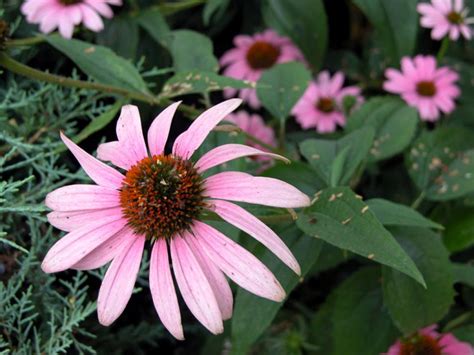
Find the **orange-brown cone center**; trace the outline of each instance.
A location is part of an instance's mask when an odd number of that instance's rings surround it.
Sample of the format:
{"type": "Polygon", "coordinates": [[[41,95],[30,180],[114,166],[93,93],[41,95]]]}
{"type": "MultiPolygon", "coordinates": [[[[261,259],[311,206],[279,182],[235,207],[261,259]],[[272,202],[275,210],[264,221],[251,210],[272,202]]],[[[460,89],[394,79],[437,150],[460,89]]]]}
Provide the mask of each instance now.
{"type": "Polygon", "coordinates": [[[463,23],[464,22],[464,18],[463,17],[460,13],[453,11],[447,15],[447,17],[448,21],[452,24],[457,25],[459,25],[463,23]]]}
{"type": "Polygon", "coordinates": [[[417,83],[416,90],[418,94],[422,96],[431,97],[435,95],[436,93],[436,87],[433,81],[421,81],[417,83]]]}
{"type": "Polygon", "coordinates": [[[276,62],[280,54],[280,49],[277,47],[267,42],[263,41],[256,41],[248,50],[246,57],[247,61],[251,68],[256,69],[266,69],[272,67],[276,62]]]}
{"type": "Polygon", "coordinates": [[[402,343],[400,351],[400,355],[442,355],[441,347],[439,345],[437,339],[427,335],[418,334],[402,343]]]}
{"type": "Polygon", "coordinates": [[[325,97],[321,98],[320,98],[316,105],[317,109],[323,112],[329,113],[335,110],[335,104],[333,99],[329,98],[323,98],[325,97]]]}
{"type": "Polygon", "coordinates": [[[189,228],[193,220],[197,218],[204,204],[203,197],[203,179],[190,162],[171,155],[158,155],[145,158],[129,169],[124,180],[120,194],[120,201],[123,215],[127,218],[129,224],[137,234],[144,235],[148,238],[170,238],[176,234],[189,228]]]}

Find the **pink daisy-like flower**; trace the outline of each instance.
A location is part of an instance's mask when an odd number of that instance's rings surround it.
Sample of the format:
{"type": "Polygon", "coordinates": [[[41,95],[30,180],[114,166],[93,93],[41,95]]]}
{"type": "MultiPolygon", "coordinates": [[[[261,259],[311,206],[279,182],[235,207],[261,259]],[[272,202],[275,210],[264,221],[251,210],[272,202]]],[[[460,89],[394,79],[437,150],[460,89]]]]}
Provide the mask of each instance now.
{"type": "MultiPolygon", "coordinates": [[[[262,117],[256,114],[249,114],[244,111],[241,111],[228,115],[225,120],[233,123],[238,126],[241,130],[250,134],[264,143],[270,146],[275,147],[277,146],[274,130],[270,127],[266,125],[262,117]]],[[[267,149],[256,143],[249,140],[245,143],[251,146],[264,151],[267,151],[267,149]]],[[[273,158],[266,156],[256,156],[255,160],[264,161],[268,161],[273,158]]]]}
{"type": "MultiPolygon", "coordinates": [[[[232,78],[254,82],[259,80],[264,70],[271,68],[275,64],[293,61],[304,61],[304,58],[299,49],[293,44],[289,38],[280,36],[274,30],[267,30],[263,32],[252,35],[254,36],[243,35],[239,35],[234,38],[234,43],[235,47],[224,53],[220,60],[221,66],[225,67],[223,74],[232,78]]],[[[257,97],[255,89],[249,88],[240,90],[239,97],[245,101],[252,107],[256,109],[260,107],[260,103],[257,97]]],[[[224,90],[224,96],[228,98],[233,96],[237,93],[237,89],[229,88],[224,90]]]]}
{"type": "Polygon", "coordinates": [[[285,292],[270,270],[249,252],[200,219],[208,211],[212,211],[229,223],[253,237],[267,247],[296,273],[300,274],[299,264],[283,241],[267,226],[233,201],[287,208],[307,206],[310,202],[308,197],[293,186],[273,178],[257,177],[241,172],[222,172],[205,178],[202,173],[215,166],[240,157],[255,155],[264,155],[287,160],[280,156],[243,145],[229,144],[214,148],[194,163],[190,159],[212,129],[242,102],[233,98],[203,112],[174,143],[171,154],[166,154],[164,150],[173,116],[179,103],[171,104],[152,123],[148,132],[148,150],[143,136],[138,108],[134,106],[124,106],[117,124],[118,141],[101,144],[98,149],[98,159],[111,162],[117,167],[126,170],[125,174],[91,156],[61,133],[61,138],[96,185],[79,184],[61,187],[46,196],[46,205],[53,210],[48,216],[49,223],[67,232],[48,252],[43,261],[42,268],[47,274],[72,268],[82,270],[98,268],[111,261],[99,291],[97,306],[100,324],[109,325],[119,317],[131,297],[146,240],[152,243],[149,278],[151,293],[158,316],[173,336],[183,340],[181,317],[169,262],[170,255],[175,280],[190,311],[212,333],[223,332],[223,320],[231,317],[233,305],[232,293],[224,274],[242,287],[259,296],[276,301],[284,300],[285,292]]]}
{"type": "Polygon", "coordinates": [[[432,0],[431,4],[425,3],[420,3],[417,7],[418,11],[421,15],[421,25],[426,28],[432,28],[431,37],[434,39],[439,40],[448,35],[451,40],[455,41],[462,35],[467,39],[471,39],[472,35],[472,30],[468,25],[474,22],[474,18],[467,18],[468,8],[464,8],[464,0],[432,0]]]}
{"type": "Polygon", "coordinates": [[[22,5],[21,10],[29,23],[40,24],[40,31],[44,33],[49,33],[58,28],[61,35],[65,38],[71,38],[74,30],[74,26],[82,22],[84,26],[93,31],[97,32],[102,30],[104,26],[100,15],[109,18],[113,18],[113,12],[109,5],[122,5],[122,0],[26,0],[22,5]]]}
{"type": "Polygon", "coordinates": [[[335,73],[332,79],[328,71],[323,71],[318,75],[317,79],[309,84],[308,88],[292,110],[292,114],[295,115],[297,121],[304,129],[315,128],[320,133],[327,133],[336,131],[337,125],[344,126],[346,122],[346,118],[343,111],[343,101],[345,96],[353,96],[356,101],[356,105],[360,105],[363,101],[360,88],[354,86],[342,87],[345,79],[344,74],[340,72],[335,73]]]}
{"type": "Polygon", "coordinates": [[[455,83],[458,79],[458,74],[454,71],[447,67],[443,67],[437,68],[436,59],[432,56],[426,56],[418,55],[413,59],[406,57],[402,58],[401,63],[401,72],[391,67],[384,72],[388,80],[384,82],[384,89],[389,92],[399,94],[409,105],[417,108],[419,112],[421,119],[425,121],[435,121],[439,119],[440,115],[440,111],[446,114],[451,113],[455,108],[455,100],[460,94],[460,90],[455,83]]]}
{"type": "Polygon", "coordinates": [[[452,355],[473,355],[474,353],[472,346],[470,344],[460,341],[450,333],[441,334],[436,331],[437,325],[432,325],[417,331],[416,334],[406,339],[399,340],[390,347],[386,355],[423,355],[427,354],[452,355]]]}

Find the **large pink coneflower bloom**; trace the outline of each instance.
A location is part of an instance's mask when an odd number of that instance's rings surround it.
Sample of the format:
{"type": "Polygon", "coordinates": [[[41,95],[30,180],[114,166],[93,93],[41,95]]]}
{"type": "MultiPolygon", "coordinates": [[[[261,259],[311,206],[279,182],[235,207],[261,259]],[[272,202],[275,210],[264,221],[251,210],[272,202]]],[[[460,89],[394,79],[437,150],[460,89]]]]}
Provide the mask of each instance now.
{"type": "Polygon", "coordinates": [[[103,30],[104,25],[100,15],[107,18],[113,18],[113,12],[110,5],[122,5],[122,0],[26,0],[20,8],[29,23],[39,24],[41,33],[49,33],[58,28],[62,37],[67,38],[71,38],[76,25],[83,23],[85,27],[96,32],[103,30]]]}
{"type": "Polygon", "coordinates": [[[423,355],[428,354],[451,355],[473,355],[474,353],[472,346],[465,342],[461,342],[450,333],[441,334],[436,331],[437,325],[432,325],[417,331],[413,336],[403,339],[399,339],[396,343],[391,346],[386,355],[423,355]]]}
{"type": "Polygon", "coordinates": [[[320,73],[315,81],[311,82],[303,95],[292,110],[292,114],[295,115],[297,121],[304,129],[315,128],[320,133],[327,133],[334,132],[338,126],[345,126],[346,120],[343,108],[343,101],[346,96],[353,96],[355,99],[355,104],[360,105],[363,101],[360,88],[353,86],[343,87],[345,78],[342,72],[336,72],[332,78],[327,70],[320,73]]]}
{"type": "MultiPolygon", "coordinates": [[[[250,114],[245,111],[240,111],[228,115],[225,120],[233,123],[239,127],[243,131],[248,133],[262,142],[272,147],[276,147],[277,143],[274,130],[265,124],[265,122],[261,116],[256,114],[250,114]]],[[[245,142],[245,143],[251,146],[264,151],[268,151],[268,149],[253,141],[249,140],[245,142]]],[[[270,156],[256,156],[255,159],[259,161],[268,161],[272,159],[270,156]]]]}
{"type": "Polygon", "coordinates": [[[108,326],[119,317],[131,297],[146,240],[152,245],[149,276],[151,294],[158,314],[165,327],[178,339],[183,339],[181,317],[169,262],[170,251],[173,274],[184,300],[193,315],[212,333],[223,332],[223,320],[231,317],[233,305],[232,293],[224,274],[238,284],[256,295],[275,301],[284,300],[285,293],[280,284],[268,268],[246,250],[201,219],[209,210],[256,239],[268,248],[296,273],[301,274],[298,262],[287,247],[272,230],[244,209],[232,201],[286,208],[308,206],[309,198],[293,186],[277,179],[253,176],[243,172],[227,171],[204,178],[203,173],[215,166],[240,157],[255,155],[266,155],[279,159],[283,157],[240,144],[227,144],[212,149],[195,162],[190,159],[212,129],[240,104],[241,100],[232,98],[203,112],[174,143],[171,154],[166,154],[164,150],[173,116],[179,103],[172,104],[155,119],[148,132],[148,149],[144,139],[138,109],[134,106],[124,106],[117,124],[118,141],[101,144],[98,149],[98,157],[124,170],[124,174],[91,156],[61,133],[61,138],[96,185],[79,184],[62,187],[48,194],[45,204],[54,211],[47,215],[51,225],[68,232],[47,252],[41,268],[48,273],[71,269],[94,269],[111,262],[100,288],[97,305],[99,322],[108,326]]]}
{"type": "Polygon", "coordinates": [[[426,28],[432,28],[431,37],[434,39],[439,40],[448,35],[451,40],[456,41],[461,35],[470,40],[472,36],[472,29],[468,26],[474,22],[474,18],[467,18],[468,10],[464,5],[464,0],[432,0],[431,4],[425,3],[420,3],[417,7],[418,11],[421,15],[421,25],[426,28]]]}
{"type": "Polygon", "coordinates": [[[458,79],[458,74],[454,71],[447,67],[443,67],[437,68],[436,59],[432,56],[426,56],[418,55],[414,59],[406,57],[402,58],[401,63],[401,71],[391,68],[386,70],[385,75],[388,79],[384,84],[384,89],[389,92],[399,94],[409,105],[417,108],[419,112],[421,119],[425,121],[435,121],[439,119],[440,115],[440,111],[446,114],[451,113],[455,108],[455,99],[460,95],[460,91],[458,87],[455,83],[458,79]]]}
{"type": "MultiPolygon", "coordinates": [[[[225,67],[223,74],[232,78],[254,82],[258,81],[264,70],[268,69],[278,63],[282,63],[292,61],[304,61],[304,58],[300,51],[292,42],[289,38],[280,36],[274,30],[267,30],[263,32],[252,35],[254,36],[243,35],[239,35],[234,38],[234,43],[235,47],[224,53],[220,60],[221,66],[225,67]]],[[[239,97],[245,101],[253,108],[260,108],[260,103],[256,94],[256,90],[251,88],[240,89],[239,97]]],[[[224,90],[224,97],[231,97],[238,93],[236,89],[229,88],[224,90]]]]}

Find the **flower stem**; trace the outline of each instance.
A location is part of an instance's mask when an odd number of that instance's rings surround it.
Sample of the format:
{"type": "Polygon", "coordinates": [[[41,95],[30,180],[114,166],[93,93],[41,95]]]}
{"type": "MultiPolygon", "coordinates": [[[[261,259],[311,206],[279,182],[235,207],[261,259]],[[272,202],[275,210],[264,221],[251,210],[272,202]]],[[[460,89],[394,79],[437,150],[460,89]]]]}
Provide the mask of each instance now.
{"type": "Polygon", "coordinates": [[[42,36],[38,36],[36,37],[30,37],[26,38],[16,39],[7,40],[5,44],[8,47],[29,46],[44,42],[46,37],[42,36]]]}
{"type": "Polygon", "coordinates": [[[437,55],[437,59],[438,65],[444,57],[448,49],[449,45],[449,38],[447,35],[443,40],[441,44],[440,48],[437,55]]]}
{"type": "Polygon", "coordinates": [[[414,201],[411,205],[411,208],[416,209],[417,209],[422,202],[423,202],[425,195],[425,191],[422,191],[419,195],[414,201]]]}

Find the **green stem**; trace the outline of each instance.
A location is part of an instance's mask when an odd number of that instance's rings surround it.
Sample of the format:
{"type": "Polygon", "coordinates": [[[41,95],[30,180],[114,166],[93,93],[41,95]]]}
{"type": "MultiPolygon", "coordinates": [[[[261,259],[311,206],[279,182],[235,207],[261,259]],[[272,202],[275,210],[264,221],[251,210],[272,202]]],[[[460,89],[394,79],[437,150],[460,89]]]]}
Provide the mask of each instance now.
{"type": "Polygon", "coordinates": [[[286,132],[285,121],[280,120],[279,129],[278,142],[279,140],[279,147],[281,151],[284,151],[285,145],[286,132]]]}
{"type": "Polygon", "coordinates": [[[36,37],[31,37],[19,39],[15,39],[7,40],[5,43],[6,47],[10,47],[27,46],[33,45],[44,42],[46,40],[44,36],[38,36],[36,37]]]}
{"type": "Polygon", "coordinates": [[[448,49],[449,45],[449,38],[447,35],[443,40],[441,44],[440,48],[437,55],[437,59],[438,65],[444,57],[448,49]]]}
{"type": "Polygon", "coordinates": [[[411,208],[416,209],[417,209],[424,199],[425,197],[425,191],[422,191],[419,195],[414,201],[411,205],[411,208]]]}

